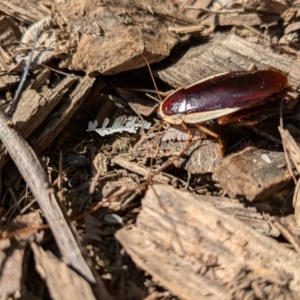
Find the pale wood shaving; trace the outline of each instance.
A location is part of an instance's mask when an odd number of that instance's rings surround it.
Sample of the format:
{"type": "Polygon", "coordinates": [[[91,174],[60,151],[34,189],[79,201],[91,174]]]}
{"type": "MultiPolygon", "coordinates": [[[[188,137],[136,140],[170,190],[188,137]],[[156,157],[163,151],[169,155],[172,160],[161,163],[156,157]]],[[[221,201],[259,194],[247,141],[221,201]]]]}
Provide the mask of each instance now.
{"type": "Polygon", "coordinates": [[[68,299],[89,300],[96,299],[94,295],[90,285],[85,279],[80,276],[63,262],[55,257],[51,252],[45,251],[40,247],[34,244],[31,244],[31,248],[34,254],[36,269],[39,273],[41,277],[45,280],[48,288],[51,295],[52,299],[59,300],[65,300],[67,296],[68,299]]]}

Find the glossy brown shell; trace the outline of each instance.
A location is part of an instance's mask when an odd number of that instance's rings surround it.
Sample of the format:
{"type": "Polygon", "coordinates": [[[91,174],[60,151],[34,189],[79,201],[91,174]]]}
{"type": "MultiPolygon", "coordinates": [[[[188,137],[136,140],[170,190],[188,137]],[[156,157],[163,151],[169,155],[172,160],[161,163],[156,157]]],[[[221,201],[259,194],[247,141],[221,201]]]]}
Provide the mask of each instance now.
{"type": "Polygon", "coordinates": [[[214,76],[195,83],[186,88],[175,91],[164,100],[160,107],[160,111],[161,117],[170,123],[177,124],[182,122],[191,123],[202,122],[213,119],[247,108],[256,106],[272,95],[280,91],[288,85],[287,74],[275,70],[269,69],[270,70],[248,71],[236,71],[214,76]]]}

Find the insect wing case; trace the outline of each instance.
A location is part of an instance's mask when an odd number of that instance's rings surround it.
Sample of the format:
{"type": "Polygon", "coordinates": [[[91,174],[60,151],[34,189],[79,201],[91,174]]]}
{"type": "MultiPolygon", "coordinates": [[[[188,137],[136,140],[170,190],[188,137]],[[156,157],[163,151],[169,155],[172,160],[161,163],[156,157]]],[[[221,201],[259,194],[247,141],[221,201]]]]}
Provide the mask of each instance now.
{"type": "Polygon", "coordinates": [[[188,123],[198,123],[207,121],[221,117],[246,108],[254,107],[260,104],[263,100],[287,87],[288,83],[287,75],[281,72],[274,70],[260,70],[258,71],[238,71],[222,74],[205,79],[187,87],[177,90],[166,98],[160,107],[160,113],[162,118],[166,121],[173,124],[179,124],[183,122],[188,123]]]}

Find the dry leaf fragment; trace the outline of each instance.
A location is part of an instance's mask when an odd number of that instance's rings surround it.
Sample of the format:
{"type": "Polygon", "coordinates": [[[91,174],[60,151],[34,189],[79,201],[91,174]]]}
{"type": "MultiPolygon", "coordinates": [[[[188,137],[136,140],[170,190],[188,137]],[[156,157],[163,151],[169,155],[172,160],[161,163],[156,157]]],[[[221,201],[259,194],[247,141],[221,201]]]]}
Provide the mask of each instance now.
{"type": "Polygon", "coordinates": [[[136,117],[134,116],[130,116],[128,117],[124,115],[117,118],[116,118],[111,127],[107,127],[109,123],[109,118],[106,118],[103,123],[101,128],[96,128],[97,124],[98,126],[98,121],[96,120],[93,122],[89,121],[87,132],[93,131],[97,132],[100,136],[104,136],[109,135],[116,133],[128,132],[131,133],[136,133],[136,132],[138,128],[149,129],[151,125],[151,123],[144,120],[140,120],[136,117]]]}

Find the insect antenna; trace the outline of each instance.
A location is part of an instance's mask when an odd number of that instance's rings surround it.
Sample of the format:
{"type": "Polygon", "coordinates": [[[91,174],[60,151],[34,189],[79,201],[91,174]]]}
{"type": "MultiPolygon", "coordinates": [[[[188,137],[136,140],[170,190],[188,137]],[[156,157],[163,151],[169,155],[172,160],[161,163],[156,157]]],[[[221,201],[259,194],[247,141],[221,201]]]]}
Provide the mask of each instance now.
{"type": "MultiPolygon", "coordinates": [[[[156,82],[154,78],[153,73],[151,69],[150,65],[145,56],[141,53],[138,53],[141,55],[145,62],[149,71],[152,81],[158,96],[159,100],[162,102],[161,96],[156,84],[156,82]]],[[[134,48],[133,50],[135,51],[134,48]]]]}
{"type": "MultiPolygon", "coordinates": [[[[141,56],[144,60],[146,64],[150,74],[153,84],[159,99],[161,103],[162,101],[162,99],[155,80],[149,63],[145,56],[141,53],[140,53],[131,47],[131,49],[140,54],[141,56]]],[[[152,156],[151,155],[150,164],[150,172],[147,180],[150,185],[153,177],[151,174],[153,174],[152,173],[154,157],[152,156]]],[[[158,133],[155,140],[154,146],[154,150],[157,151],[159,142],[159,133],[162,127],[162,123],[161,123],[158,130],[158,133]]]]}

